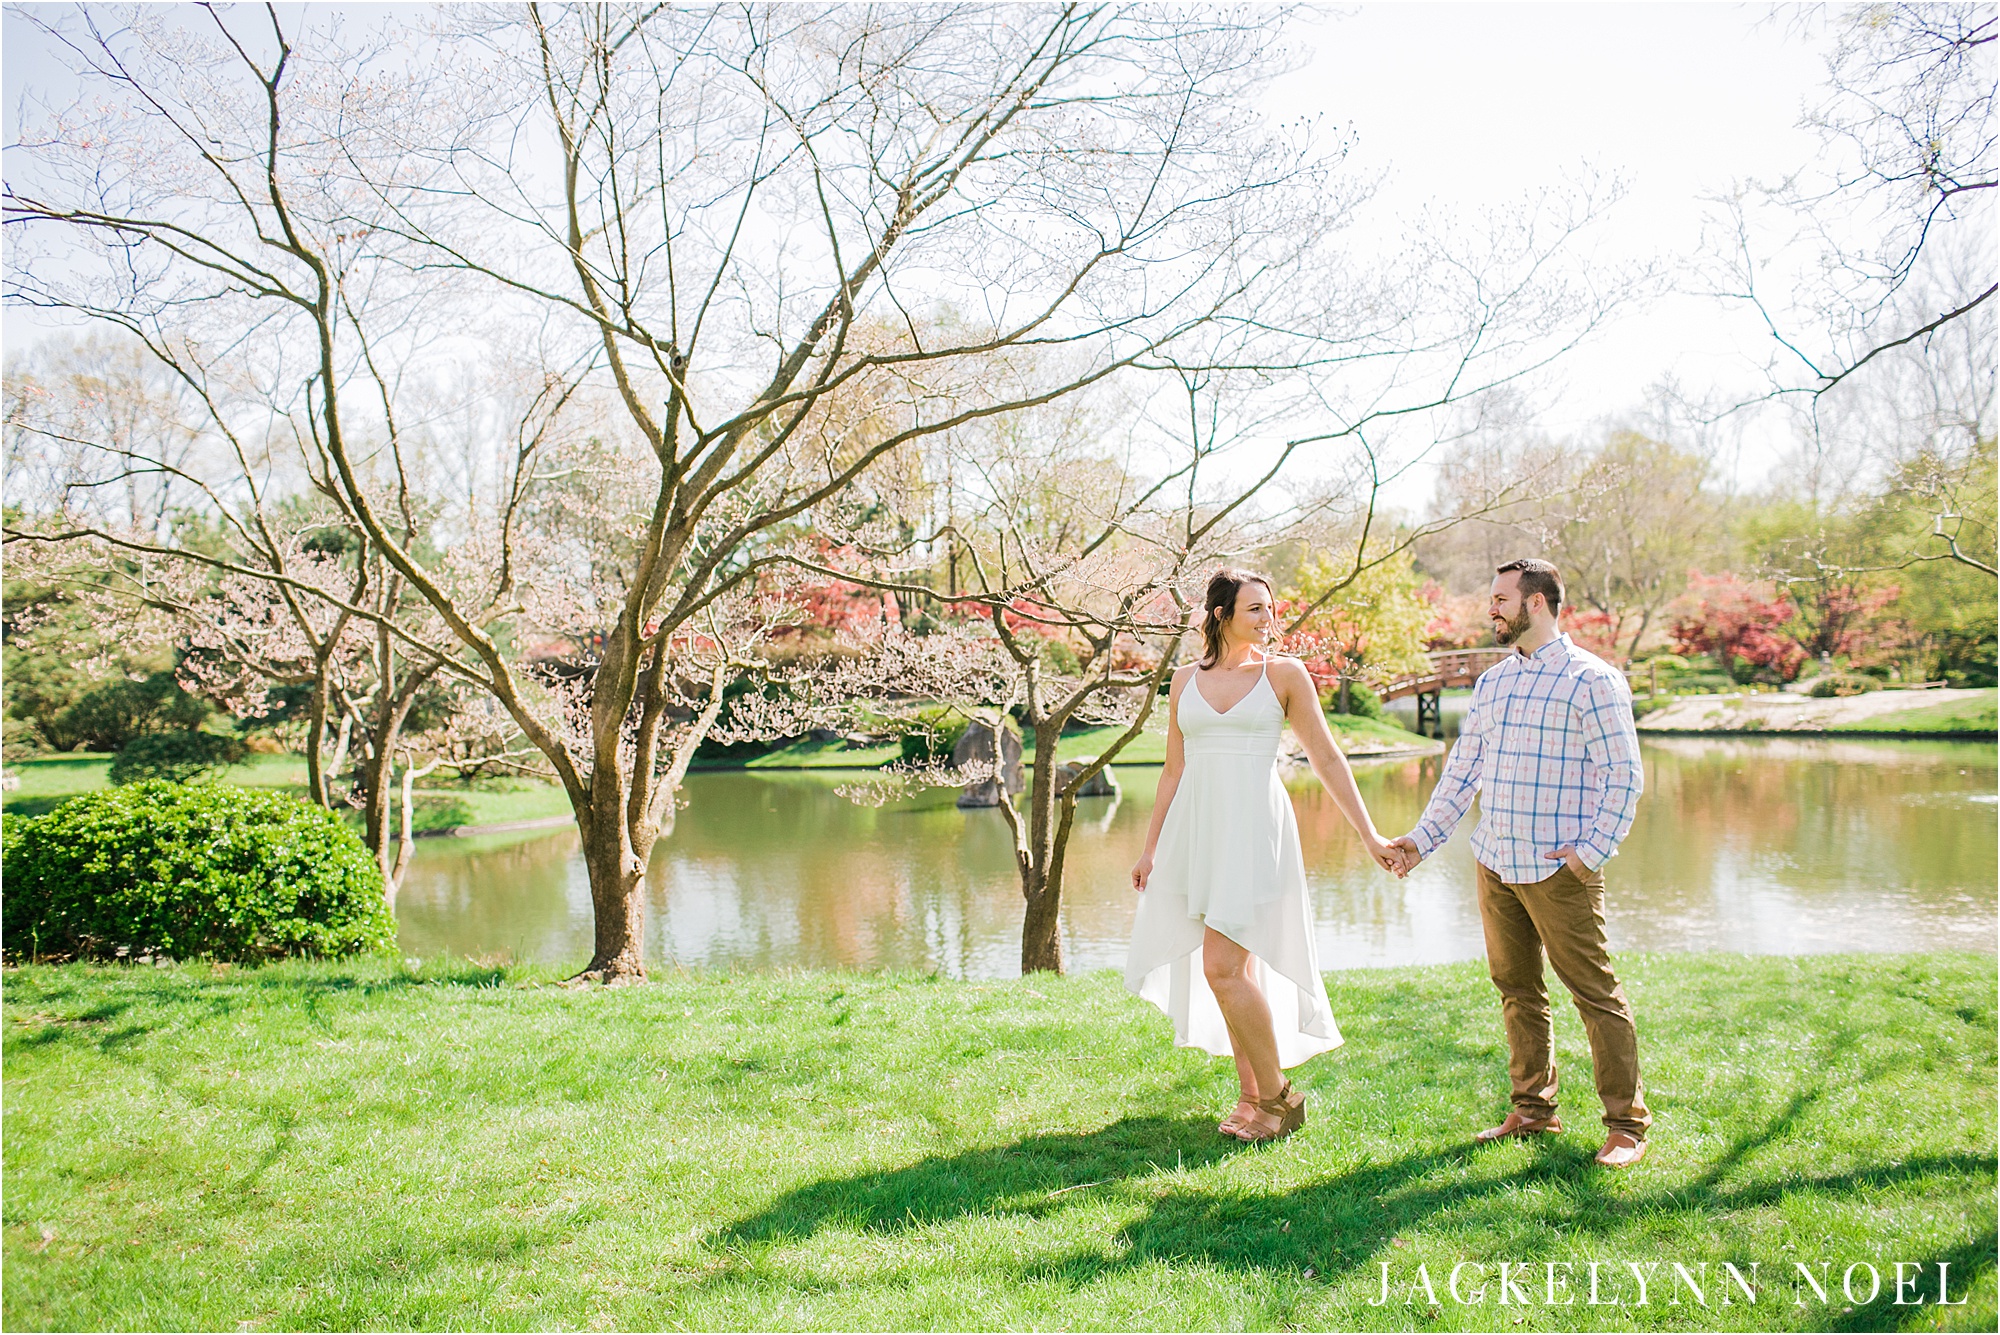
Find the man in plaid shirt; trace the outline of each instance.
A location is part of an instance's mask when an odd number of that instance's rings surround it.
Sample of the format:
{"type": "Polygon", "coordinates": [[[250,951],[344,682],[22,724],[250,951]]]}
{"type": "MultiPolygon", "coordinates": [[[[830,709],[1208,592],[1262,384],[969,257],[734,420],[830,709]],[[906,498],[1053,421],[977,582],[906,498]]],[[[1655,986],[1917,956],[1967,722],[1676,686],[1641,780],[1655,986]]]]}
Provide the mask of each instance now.
{"type": "Polygon", "coordinates": [[[1498,642],[1517,651],[1479,676],[1457,742],[1417,827],[1399,840],[1404,872],[1445,842],[1479,793],[1483,816],[1472,840],[1490,974],[1500,993],[1510,1055],[1512,1110],[1501,1125],[1477,1134],[1480,1142],[1559,1131],[1551,1014],[1542,961],[1544,951],[1583,1017],[1609,1135],[1596,1160],[1607,1167],[1626,1168],[1643,1157],[1651,1116],[1642,1094],[1633,1016],[1606,949],[1603,866],[1631,828],[1643,782],[1629,691],[1622,672],[1577,646],[1557,628],[1563,592],[1559,571],[1550,562],[1530,559],[1502,565],[1492,585],[1489,612],[1498,642]]]}

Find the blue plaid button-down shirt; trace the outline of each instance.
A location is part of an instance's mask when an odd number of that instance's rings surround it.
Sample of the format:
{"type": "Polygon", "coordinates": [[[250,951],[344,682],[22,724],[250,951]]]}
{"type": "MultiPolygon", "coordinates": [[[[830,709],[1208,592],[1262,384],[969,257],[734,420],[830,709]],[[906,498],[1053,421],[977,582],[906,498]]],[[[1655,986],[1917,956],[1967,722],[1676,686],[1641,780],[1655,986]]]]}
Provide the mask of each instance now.
{"type": "Polygon", "coordinates": [[[1629,691],[1622,673],[1561,634],[1531,655],[1516,653],[1480,674],[1474,685],[1472,700],[1443,773],[1411,838],[1425,857],[1444,842],[1479,793],[1483,817],[1471,840],[1475,857],[1507,883],[1524,884],[1546,879],[1564,865],[1543,855],[1571,847],[1594,870],[1610,858],[1631,827],[1644,782],[1629,691]]]}

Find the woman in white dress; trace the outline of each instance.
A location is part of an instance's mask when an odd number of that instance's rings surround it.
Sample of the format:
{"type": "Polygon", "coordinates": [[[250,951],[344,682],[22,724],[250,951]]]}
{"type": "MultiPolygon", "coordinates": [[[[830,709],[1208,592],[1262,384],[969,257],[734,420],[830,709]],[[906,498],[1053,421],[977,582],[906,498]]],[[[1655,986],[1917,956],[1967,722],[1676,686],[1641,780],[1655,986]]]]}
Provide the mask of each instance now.
{"type": "Polygon", "coordinates": [[[1277,624],[1269,582],[1246,572],[1223,569],[1209,581],[1202,661],[1177,672],[1171,685],[1167,752],[1143,854],[1131,872],[1140,901],[1125,974],[1126,985],[1173,1018],[1176,1043],[1235,1058],[1241,1098],[1218,1130],[1251,1143],[1281,1138],[1305,1123],[1305,1095],[1294,1090],[1282,1071],[1342,1043],[1319,971],[1296,818],[1275,766],[1279,740],[1289,719],[1316,774],[1382,868],[1396,870],[1396,854],[1375,830],[1348,765],[1326,726],[1314,684],[1299,660],[1271,654],[1265,647],[1277,624]]]}

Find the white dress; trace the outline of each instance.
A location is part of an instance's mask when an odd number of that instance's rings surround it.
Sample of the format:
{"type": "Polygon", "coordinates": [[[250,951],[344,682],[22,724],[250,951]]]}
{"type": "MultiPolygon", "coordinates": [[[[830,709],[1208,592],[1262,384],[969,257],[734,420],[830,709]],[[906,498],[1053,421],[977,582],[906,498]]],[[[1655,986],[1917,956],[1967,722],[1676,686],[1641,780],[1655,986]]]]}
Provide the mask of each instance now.
{"type": "Polygon", "coordinates": [[[1254,956],[1248,969],[1271,1009],[1281,1067],[1291,1067],[1342,1043],[1318,967],[1301,846],[1292,805],[1277,772],[1276,757],[1286,717],[1268,678],[1268,664],[1255,687],[1224,714],[1213,709],[1192,676],[1180,692],[1177,715],[1184,742],[1185,768],[1163,823],[1148,887],[1141,893],[1125,973],[1126,986],[1173,1018],[1176,1046],[1196,1046],[1218,1056],[1233,1054],[1226,1024],[1205,978],[1200,956],[1206,925],[1243,946],[1254,956]]]}

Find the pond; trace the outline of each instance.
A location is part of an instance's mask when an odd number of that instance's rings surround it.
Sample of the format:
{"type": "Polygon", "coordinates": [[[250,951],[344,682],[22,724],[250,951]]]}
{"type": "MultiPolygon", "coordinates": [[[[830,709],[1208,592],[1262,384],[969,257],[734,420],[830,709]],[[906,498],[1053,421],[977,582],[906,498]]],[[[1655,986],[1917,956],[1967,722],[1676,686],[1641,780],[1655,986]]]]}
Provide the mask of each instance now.
{"type": "MultiPolygon", "coordinates": [[[[1664,738],[1644,741],[1647,789],[1633,833],[1608,868],[1607,918],[1615,949],[1789,953],[1996,949],[1996,749],[1993,743],[1664,738]]],[[[962,979],[1017,975],[1020,911],[1007,830],[997,811],[958,811],[947,792],[879,809],[854,806],[834,791],[851,773],[745,771],[691,775],[675,830],[658,847],[649,875],[646,956],[650,966],[761,969],[795,966],[917,969],[962,979]]],[[[404,951],[578,963],[590,953],[591,906],[573,832],[522,839],[433,839],[420,843],[397,909],[404,951]]],[[[1466,820],[1451,842],[1400,883],[1373,867],[1318,784],[1303,774],[1291,785],[1308,863],[1324,969],[1475,959],[1483,954],[1466,820]]],[[[1121,967],[1134,904],[1125,879],[1144,839],[1158,768],[1119,768],[1123,796],[1083,801],[1070,857],[1064,933],[1072,969],[1121,967]]],[[[1357,765],[1357,776],[1380,829],[1397,834],[1414,823],[1442,765],[1442,757],[1357,765]]]]}

